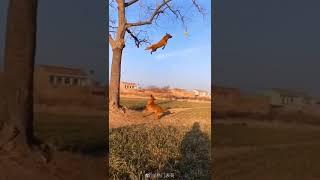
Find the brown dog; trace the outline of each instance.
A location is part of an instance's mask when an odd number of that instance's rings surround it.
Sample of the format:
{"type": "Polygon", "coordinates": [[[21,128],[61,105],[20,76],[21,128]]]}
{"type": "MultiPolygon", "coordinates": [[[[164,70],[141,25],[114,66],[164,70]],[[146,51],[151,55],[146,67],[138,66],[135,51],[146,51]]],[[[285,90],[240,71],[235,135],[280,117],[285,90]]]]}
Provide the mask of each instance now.
{"type": "Polygon", "coordinates": [[[148,115],[150,115],[154,113],[156,115],[157,119],[160,119],[164,111],[163,110],[160,106],[154,103],[155,99],[156,100],[153,96],[154,95],[150,95],[150,99],[147,102],[146,108],[145,108],[144,112],[148,112],[152,113],[148,115]]]}
{"type": "Polygon", "coordinates": [[[168,39],[172,38],[172,36],[170,34],[166,33],[166,35],[158,42],[146,48],[145,50],[147,50],[151,49],[151,55],[153,51],[154,53],[157,49],[162,47],[163,50],[167,44],[168,39]]]}

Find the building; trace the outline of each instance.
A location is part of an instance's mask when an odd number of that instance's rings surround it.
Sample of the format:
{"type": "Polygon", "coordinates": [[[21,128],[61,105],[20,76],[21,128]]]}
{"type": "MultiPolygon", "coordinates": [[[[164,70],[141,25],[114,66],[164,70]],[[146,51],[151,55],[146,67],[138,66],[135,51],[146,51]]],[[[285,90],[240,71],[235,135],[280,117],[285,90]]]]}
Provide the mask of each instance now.
{"type": "Polygon", "coordinates": [[[267,90],[262,92],[263,95],[269,97],[270,105],[275,107],[292,106],[301,106],[309,104],[312,102],[312,98],[307,95],[306,93],[290,90],[277,88],[272,88],[274,89],[267,90]]]}
{"type": "Polygon", "coordinates": [[[173,88],[174,89],[170,89],[170,91],[169,91],[171,95],[175,97],[190,98],[194,98],[194,93],[186,90],[185,89],[173,88]]]}
{"type": "Polygon", "coordinates": [[[267,97],[254,95],[243,94],[240,90],[236,88],[231,88],[218,86],[214,86],[213,89],[214,112],[219,115],[236,114],[268,114],[270,111],[269,99],[267,97]]]}
{"type": "Polygon", "coordinates": [[[127,82],[121,82],[120,85],[120,90],[126,91],[135,90],[139,89],[139,85],[137,83],[127,82]]]}
{"type": "Polygon", "coordinates": [[[211,96],[209,92],[201,90],[195,89],[193,90],[192,91],[196,97],[210,97],[211,96]]]}
{"type": "Polygon", "coordinates": [[[214,86],[213,89],[213,95],[214,107],[216,112],[229,112],[234,110],[234,105],[236,100],[240,98],[240,90],[236,88],[231,88],[218,86],[214,86]]]}
{"type": "Polygon", "coordinates": [[[44,104],[72,104],[94,106],[95,104],[99,105],[104,103],[105,88],[99,85],[93,78],[83,70],[79,68],[73,68],[57,66],[42,65],[38,65],[35,67],[34,78],[34,93],[35,103],[44,104]]]}
{"type": "Polygon", "coordinates": [[[43,65],[39,65],[35,67],[35,84],[40,87],[62,87],[71,86],[82,87],[86,87],[90,86],[89,80],[89,76],[88,75],[84,70],[76,68],[71,68],[56,66],[43,65]]]}

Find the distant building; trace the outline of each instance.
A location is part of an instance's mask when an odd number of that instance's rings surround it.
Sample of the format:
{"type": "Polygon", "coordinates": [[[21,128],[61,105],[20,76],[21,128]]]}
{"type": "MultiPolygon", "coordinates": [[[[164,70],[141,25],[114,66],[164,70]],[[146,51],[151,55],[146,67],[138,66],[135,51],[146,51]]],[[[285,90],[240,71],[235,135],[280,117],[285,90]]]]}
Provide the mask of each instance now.
{"type": "Polygon", "coordinates": [[[134,90],[139,89],[139,85],[137,83],[127,82],[121,82],[120,87],[120,89],[125,91],[130,90],[134,90]]]}
{"type": "Polygon", "coordinates": [[[211,96],[209,92],[201,90],[195,89],[193,90],[192,91],[196,97],[210,97],[211,96]]]}
{"type": "Polygon", "coordinates": [[[82,105],[87,104],[94,105],[94,101],[98,102],[102,104],[104,100],[105,88],[96,81],[87,73],[83,69],[77,68],[72,68],[59,66],[45,65],[36,65],[34,73],[34,93],[35,103],[44,104],[68,103],[77,103],[82,105]]]}
{"type": "Polygon", "coordinates": [[[185,89],[173,88],[174,89],[170,89],[170,92],[173,96],[178,97],[192,98],[194,97],[194,93],[186,90],[185,89]]]}
{"type": "Polygon", "coordinates": [[[217,112],[225,112],[234,111],[234,104],[240,97],[240,90],[236,88],[231,88],[218,86],[214,86],[213,89],[213,98],[215,110],[217,112]]]}
{"type": "Polygon", "coordinates": [[[239,90],[241,89],[225,87],[218,86],[214,86],[213,89],[213,94],[214,112],[221,115],[230,113],[233,114],[246,114],[250,113],[257,114],[265,114],[269,113],[270,110],[269,99],[263,96],[252,95],[248,95],[244,94],[239,90]]]}
{"type": "Polygon", "coordinates": [[[53,87],[70,86],[74,86],[85,87],[90,85],[89,82],[89,77],[87,73],[84,70],[76,68],[70,68],[57,66],[41,65],[37,65],[35,69],[35,83],[40,86],[53,87]]]}
{"type": "Polygon", "coordinates": [[[313,98],[307,95],[306,93],[289,90],[285,89],[273,88],[274,89],[267,90],[261,93],[264,95],[268,97],[269,97],[270,103],[270,105],[275,106],[281,107],[282,106],[298,106],[309,105],[314,103],[313,98]]]}

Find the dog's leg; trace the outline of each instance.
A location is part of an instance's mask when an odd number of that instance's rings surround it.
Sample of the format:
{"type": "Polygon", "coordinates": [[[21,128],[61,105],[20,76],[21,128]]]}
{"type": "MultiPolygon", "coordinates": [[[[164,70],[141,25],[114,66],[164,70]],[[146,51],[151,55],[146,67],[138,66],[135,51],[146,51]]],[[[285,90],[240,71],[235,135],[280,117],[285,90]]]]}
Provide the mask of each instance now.
{"type": "Polygon", "coordinates": [[[167,46],[165,45],[161,48],[163,49],[167,46]]]}

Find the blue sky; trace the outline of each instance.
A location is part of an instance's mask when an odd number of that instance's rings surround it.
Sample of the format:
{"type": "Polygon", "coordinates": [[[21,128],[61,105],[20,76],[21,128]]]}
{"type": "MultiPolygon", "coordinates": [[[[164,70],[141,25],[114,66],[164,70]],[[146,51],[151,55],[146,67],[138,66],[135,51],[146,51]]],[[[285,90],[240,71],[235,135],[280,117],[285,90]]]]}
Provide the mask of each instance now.
{"type": "MultiPolygon", "coordinates": [[[[182,7],[182,13],[186,14],[189,18],[187,22],[188,32],[189,36],[185,36],[185,30],[182,25],[171,16],[164,16],[159,19],[158,25],[146,26],[142,29],[148,31],[149,40],[153,43],[159,41],[165,33],[169,33],[174,37],[169,40],[168,44],[164,50],[159,49],[153,54],[144,50],[147,45],[137,48],[131,39],[126,40],[126,46],[123,53],[121,79],[124,81],[136,82],[144,86],[154,85],[159,86],[167,86],[188,89],[197,89],[210,90],[211,84],[211,5],[211,1],[205,0],[199,0],[199,2],[205,9],[206,14],[204,17],[200,14],[196,12],[195,8],[190,3],[186,6],[185,0],[175,0],[175,7],[182,7]]],[[[127,18],[130,23],[139,19],[143,20],[147,18],[149,14],[141,13],[139,3],[129,7],[127,18]]],[[[109,70],[111,70],[112,51],[109,45],[109,70]]],[[[155,1],[142,1],[141,3],[147,2],[155,5],[155,1]]]]}

